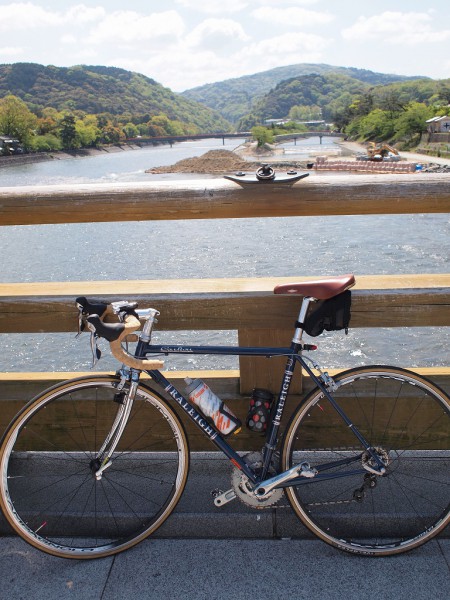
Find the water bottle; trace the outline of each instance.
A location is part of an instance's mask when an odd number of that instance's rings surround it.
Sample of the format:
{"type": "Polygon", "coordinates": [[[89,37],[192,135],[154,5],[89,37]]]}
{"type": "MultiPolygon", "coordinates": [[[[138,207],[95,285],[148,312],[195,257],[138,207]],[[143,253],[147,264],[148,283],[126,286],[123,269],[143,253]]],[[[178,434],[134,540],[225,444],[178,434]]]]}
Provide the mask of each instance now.
{"type": "Polygon", "coordinates": [[[256,388],[252,391],[249,405],[249,409],[246,421],[247,428],[258,433],[265,434],[270,418],[271,407],[274,397],[270,391],[264,389],[256,388]]]}
{"type": "Polygon", "coordinates": [[[186,391],[190,400],[198,407],[205,416],[210,418],[218,430],[225,436],[233,432],[237,433],[236,429],[241,427],[241,422],[223,402],[212,391],[202,380],[198,379],[193,380],[188,377],[185,379],[186,385],[186,391]]]}

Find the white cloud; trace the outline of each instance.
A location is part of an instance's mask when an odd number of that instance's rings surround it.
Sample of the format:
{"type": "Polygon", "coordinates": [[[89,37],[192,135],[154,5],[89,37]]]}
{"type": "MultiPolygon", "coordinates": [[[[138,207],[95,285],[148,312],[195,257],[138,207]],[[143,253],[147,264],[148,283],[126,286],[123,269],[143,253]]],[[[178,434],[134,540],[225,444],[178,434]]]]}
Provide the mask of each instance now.
{"type": "Polygon", "coordinates": [[[77,43],[77,37],[72,34],[63,34],[60,39],[61,43],[66,44],[68,45],[77,43]]]}
{"type": "Polygon", "coordinates": [[[42,26],[57,25],[61,23],[61,17],[59,13],[48,11],[30,2],[24,3],[19,2],[6,5],[0,7],[0,29],[5,31],[26,29],[33,28],[37,28],[42,26]]]}
{"type": "Polygon", "coordinates": [[[280,5],[284,8],[289,5],[296,5],[294,6],[302,5],[311,6],[316,4],[321,0],[252,0],[252,4],[256,4],[264,6],[276,7],[280,5]]]}
{"type": "Polygon", "coordinates": [[[136,43],[143,40],[152,40],[160,38],[170,38],[177,39],[185,32],[185,26],[183,20],[176,11],[170,10],[167,11],[145,15],[132,11],[117,11],[107,15],[90,33],[86,41],[89,43],[100,45],[108,42],[117,42],[136,43]]]}
{"type": "Polygon", "coordinates": [[[238,12],[244,9],[248,6],[248,1],[244,0],[176,0],[177,4],[185,8],[207,14],[216,14],[221,15],[225,13],[233,13],[238,12]]]}
{"type": "Polygon", "coordinates": [[[251,39],[245,32],[241,24],[236,21],[229,19],[219,19],[211,18],[204,21],[194,28],[192,32],[186,37],[186,41],[189,46],[196,47],[203,45],[212,48],[227,46],[232,42],[245,42],[251,39]]]}
{"type": "Polygon", "coordinates": [[[381,14],[370,17],[359,17],[356,23],[352,26],[343,30],[342,33],[343,38],[348,41],[358,41],[381,40],[387,43],[415,45],[429,42],[433,43],[440,42],[450,38],[450,30],[433,31],[432,26],[432,17],[426,13],[404,13],[387,11],[381,14]]]}
{"type": "Polygon", "coordinates": [[[253,17],[262,21],[274,24],[300,27],[313,26],[326,24],[332,21],[334,17],[331,13],[323,12],[313,11],[299,7],[294,7],[277,9],[272,6],[268,6],[251,11],[253,17]]]}
{"type": "Polygon", "coordinates": [[[44,8],[31,2],[15,2],[7,5],[0,6],[0,30],[7,31],[16,31],[21,30],[36,29],[44,27],[56,27],[66,23],[75,24],[86,23],[100,18],[105,14],[105,10],[101,7],[89,8],[82,4],[70,7],[66,12],[51,11],[44,8]]]}
{"type": "MultiPolygon", "coordinates": [[[[303,54],[313,55],[318,57],[323,50],[333,41],[314,34],[287,33],[282,35],[266,39],[246,46],[242,51],[242,59],[247,55],[250,57],[257,57],[266,58],[273,54],[277,56],[277,60],[280,61],[280,56],[285,53],[294,54],[299,54],[300,63],[303,58],[303,54]]],[[[287,64],[285,60],[280,64],[287,64]]]]}
{"type": "Polygon", "coordinates": [[[99,6],[91,8],[88,7],[83,4],[70,7],[64,15],[64,20],[69,23],[73,22],[78,24],[82,24],[87,23],[98,20],[104,17],[106,13],[105,9],[103,7],[99,6]]]}
{"type": "Polygon", "coordinates": [[[4,61],[3,57],[9,57],[20,56],[23,52],[23,48],[17,47],[2,47],[4,48],[0,48],[0,63],[4,61]]]}

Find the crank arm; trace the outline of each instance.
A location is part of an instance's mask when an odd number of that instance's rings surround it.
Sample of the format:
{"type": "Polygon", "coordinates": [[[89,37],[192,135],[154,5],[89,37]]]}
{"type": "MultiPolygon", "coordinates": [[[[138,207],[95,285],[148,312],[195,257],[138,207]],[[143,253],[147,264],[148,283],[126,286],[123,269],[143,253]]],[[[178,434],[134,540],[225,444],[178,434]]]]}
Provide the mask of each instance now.
{"type": "Polygon", "coordinates": [[[222,493],[216,497],[215,496],[214,502],[215,506],[220,507],[221,507],[236,498],[236,494],[232,488],[222,493]]]}

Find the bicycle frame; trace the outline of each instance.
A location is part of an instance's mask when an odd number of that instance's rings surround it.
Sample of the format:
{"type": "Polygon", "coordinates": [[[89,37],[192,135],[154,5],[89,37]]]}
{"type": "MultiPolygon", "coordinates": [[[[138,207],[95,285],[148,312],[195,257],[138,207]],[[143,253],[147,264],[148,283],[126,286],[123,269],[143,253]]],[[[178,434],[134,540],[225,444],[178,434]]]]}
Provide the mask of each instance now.
{"type": "MultiPolygon", "coordinates": [[[[271,422],[269,423],[263,453],[263,470],[258,476],[230,445],[213,425],[208,422],[205,418],[159,370],[146,371],[153,381],[163,388],[220,451],[226,455],[233,465],[245,474],[253,484],[259,484],[267,477],[272,457],[277,445],[279,429],[292,379],[297,361],[302,366],[357,438],[376,463],[381,471],[384,465],[363,436],[336,402],[321,379],[315,375],[301,355],[302,345],[293,341],[290,347],[283,348],[275,347],[203,346],[169,345],[156,345],[140,340],[137,345],[135,356],[140,358],[153,354],[185,354],[251,356],[260,356],[269,358],[283,356],[287,357],[286,366],[273,410],[271,422]]],[[[361,467],[356,470],[329,474],[319,473],[312,478],[298,477],[279,482],[276,487],[283,487],[308,483],[316,480],[348,476],[368,472],[361,467]]],[[[352,463],[361,458],[362,453],[357,456],[320,466],[320,471],[325,471],[339,465],[352,463]]]]}

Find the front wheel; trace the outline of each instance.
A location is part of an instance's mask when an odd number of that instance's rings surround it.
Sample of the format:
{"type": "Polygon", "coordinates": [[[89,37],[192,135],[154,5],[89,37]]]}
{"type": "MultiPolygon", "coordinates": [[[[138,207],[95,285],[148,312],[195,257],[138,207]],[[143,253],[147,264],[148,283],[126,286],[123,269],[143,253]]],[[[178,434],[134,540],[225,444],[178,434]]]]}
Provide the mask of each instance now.
{"type": "Polygon", "coordinates": [[[177,416],[161,397],[143,385],[139,386],[127,424],[108,466],[99,477],[97,454],[109,433],[120,409],[121,396],[117,394],[118,378],[110,376],[75,379],[53,387],[31,401],[18,415],[5,433],[1,444],[0,503],[7,520],[19,535],[38,549],[60,557],[78,558],[93,558],[111,555],[131,547],[155,531],[172,512],[183,491],[189,469],[189,454],[185,432],[177,416]]]}
{"type": "Polygon", "coordinates": [[[318,471],[316,477],[302,480],[302,484],[287,488],[287,495],[293,509],[302,522],[319,537],[333,546],[353,553],[371,555],[388,555],[404,552],[423,544],[445,528],[450,522],[450,402],[448,396],[432,382],[409,371],[393,367],[373,366],[344,371],[334,378],[338,388],[330,394],[387,466],[383,476],[374,473],[374,461],[319,388],[315,388],[295,412],[288,426],[283,443],[282,460],[283,470],[305,461],[318,471]]]}

